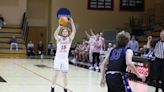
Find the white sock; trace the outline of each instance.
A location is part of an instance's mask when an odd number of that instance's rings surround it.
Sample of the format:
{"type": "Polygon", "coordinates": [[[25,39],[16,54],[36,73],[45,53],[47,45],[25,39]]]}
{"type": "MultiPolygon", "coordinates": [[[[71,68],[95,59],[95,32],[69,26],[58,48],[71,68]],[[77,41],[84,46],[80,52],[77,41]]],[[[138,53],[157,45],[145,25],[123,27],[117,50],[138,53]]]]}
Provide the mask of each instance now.
{"type": "Polygon", "coordinates": [[[64,89],[69,89],[66,87],[68,86],[64,87],[64,89]]]}
{"type": "Polygon", "coordinates": [[[55,88],[55,85],[50,86],[53,88],[55,88]]]}

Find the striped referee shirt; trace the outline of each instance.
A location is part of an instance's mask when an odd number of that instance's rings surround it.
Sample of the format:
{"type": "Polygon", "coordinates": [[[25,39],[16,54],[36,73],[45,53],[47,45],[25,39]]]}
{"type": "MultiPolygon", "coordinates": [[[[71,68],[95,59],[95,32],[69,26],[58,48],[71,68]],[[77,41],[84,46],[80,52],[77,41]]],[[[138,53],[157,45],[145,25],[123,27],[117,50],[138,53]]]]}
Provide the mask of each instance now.
{"type": "Polygon", "coordinates": [[[155,42],[154,45],[155,46],[154,49],[154,53],[155,57],[162,59],[164,59],[164,41],[159,40],[155,42]]]}

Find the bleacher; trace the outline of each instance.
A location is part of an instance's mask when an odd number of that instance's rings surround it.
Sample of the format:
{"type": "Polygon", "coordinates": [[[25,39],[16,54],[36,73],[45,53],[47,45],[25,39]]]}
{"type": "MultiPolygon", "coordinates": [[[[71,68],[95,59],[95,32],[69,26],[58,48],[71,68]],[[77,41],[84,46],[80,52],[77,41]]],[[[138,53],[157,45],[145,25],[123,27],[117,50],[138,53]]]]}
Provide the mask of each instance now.
{"type": "Polygon", "coordinates": [[[22,30],[21,29],[11,28],[4,28],[0,30],[0,57],[4,57],[7,58],[11,57],[24,58],[26,57],[26,49],[25,42],[23,38],[22,30]],[[15,35],[16,39],[17,37],[17,42],[19,45],[19,50],[17,51],[16,52],[15,48],[14,46],[12,51],[10,51],[10,46],[9,42],[13,35],[15,35]]]}
{"type": "Polygon", "coordinates": [[[144,46],[142,45],[146,45],[147,41],[147,37],[150,36],[154,37],[153,38],[153,41],[159,39],[161,29],[162,30],[164,30],[164,14],[160,11],[163,11],[164,10],[163,7],[163,3],[156,3],[153,8],[150,8],[147,10],[148,11],[142,14],[141,15],[139,18],[133,17],[133,16],[130,18],[129,27],[131,29],[133,36],[134,34],[139,42],[141,48],[142,47],[144,46]]]}
{"type": "Polygon", "coordinates": [[[18,25],[11,24],[8,24],[4,25],[4,28],[12,28],[19,29],[21,27],[18,25]]]}

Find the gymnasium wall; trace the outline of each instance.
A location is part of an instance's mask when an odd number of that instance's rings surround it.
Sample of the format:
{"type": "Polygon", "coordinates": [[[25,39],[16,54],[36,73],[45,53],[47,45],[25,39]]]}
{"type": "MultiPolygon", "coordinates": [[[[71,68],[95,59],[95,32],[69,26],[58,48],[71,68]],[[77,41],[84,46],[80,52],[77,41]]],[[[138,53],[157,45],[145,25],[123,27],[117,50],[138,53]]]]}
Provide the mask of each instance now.
{"type": "MultiPolygon", "coordinates": [[[[87,31],[91,28],[96,32],[101,31],[105,29],[121,28],[125,28],[127,25],[129,21],[129,17],[132,16],[134,16],[139,17],[143,12],[127,12],[119,11],[119,1],[121,0],[114,0],[114,10],[112,11],[108,11],[92,10],[88,10],[87,8],[88,0],[52,0],[51,24],[51,28],[53,29],[57,27],[58,25],[56,17],[56,12],[58,8],[63,7],[69,8],[71,10],[72,16],[75,22],[79,24],[79,28],[77,31],[76,38],[75,36],[75,41],[79,41],[80,38],[81,40],[83,36],[84,38],[84,31],[87,30],[87,31]]],[[[154,2],[157,0],[145,0],[145,10],[154,6],[154,2]]],[[[54,31],[52,29],[52,36],[54,31]]],[[[53,40],[55,39],[51,38],[52,41],[55,41],[53,40]]]]}
{"type": "Polygon", "coordinates": [[[50,0],[28,0],[27,3],[27,12],[29,21],[29,25],[32,26],[43,26],[47,27],[48,23],[48,18],[49,10],[48,9],[50,0]]]}
{"type": "Polygon", "coordinates": [[[10,24],[14,24],[19,25],[21,23],[22,17],[24,12],[26,12],[27,4],[27,0],[0,0],[0,14],[2,14],[6,22],[6,23],[10,24]]]}
{"type": "MultiPolygon", "coordinates": [[[[47,36],[47,32],[44,30],[47,30],[46,27],[40,27],[34,26],[30,26],[28,36],[28,41],[32,41],[34,44],[34,50],[37,51],[37,43],[38,45],[39,41],[42,41],[44,46],[44,49],[46,49],[47,45],[46,46],[47,42],[46,43],[47,36]]],[[[37,52],[36,51],[36,53],[37,53],[37,52]]],[[[45,52],[44,51],[44,53],[45,53],[45,52]]]]}
{"type": "Polygon", "coordinates": [[[48,43],[48,39],[47,35],[48,31],[48,25],[49,11],[50,13],[49,8],[49,6],[50,0],[28,0],[27,3],[27,14],[29,22],[29,30],[28,41],[30,41],[30,40],[34,42],[35,47],[35,51],[37,51],[37,45],[40,39],[43,42],[44,46],[45,49],[47,46],[46,44],[48,43]]]}

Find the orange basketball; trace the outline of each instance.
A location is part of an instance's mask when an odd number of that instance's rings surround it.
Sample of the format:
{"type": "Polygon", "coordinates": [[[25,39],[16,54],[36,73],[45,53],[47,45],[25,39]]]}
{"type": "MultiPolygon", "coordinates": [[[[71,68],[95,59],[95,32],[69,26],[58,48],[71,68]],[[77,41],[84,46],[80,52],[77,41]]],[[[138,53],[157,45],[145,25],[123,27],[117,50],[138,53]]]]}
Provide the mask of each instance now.
{"type": "Polygon", "coordinates": [[[59,21],[58,21],[61,26],[63,26],[67,25],[69,21],[67,17],[63,16],[62,15],[59,19],[59,21]]]}

